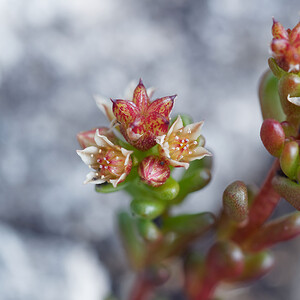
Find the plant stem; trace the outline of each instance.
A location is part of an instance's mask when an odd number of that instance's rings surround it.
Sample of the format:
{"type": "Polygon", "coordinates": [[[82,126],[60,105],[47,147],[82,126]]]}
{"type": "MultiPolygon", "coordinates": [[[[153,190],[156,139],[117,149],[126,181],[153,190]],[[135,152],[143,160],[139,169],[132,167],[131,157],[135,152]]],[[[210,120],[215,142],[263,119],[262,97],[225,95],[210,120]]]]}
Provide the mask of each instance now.
{"type": "Polygon", "coordinates": [[[273,189],[272,184],[272,180],[276,173],[279,167],[279,161],[280,160],[276,159],[273,164],[259,192],[254,199],[251,208],[250,206],[249,217],[248,222],[246,226],[242,228],[237,230],[233,236],[233,240],[237,242],[243,242],[247,238],[268,219],[276,207],[280,199],[280,195],[273,189]]]}
{"type": "Polygon", "coordinates": [[[136,280],[131,291],[129,298],[129,300],[145,300],[147,299],[149,294],[153,288],[153,285],[144,277],[146,277],[145,274],[141,273],[143,274],[137,274],[136,280]]]}
{"type": "Polygon", "coordinates": [[[216,288],[216,283],[214,280],[206,279],[201,286],[201,288],[198,293],[193,299],[194,300],[209,300],[213,296],[215,288],[216,288]]]}

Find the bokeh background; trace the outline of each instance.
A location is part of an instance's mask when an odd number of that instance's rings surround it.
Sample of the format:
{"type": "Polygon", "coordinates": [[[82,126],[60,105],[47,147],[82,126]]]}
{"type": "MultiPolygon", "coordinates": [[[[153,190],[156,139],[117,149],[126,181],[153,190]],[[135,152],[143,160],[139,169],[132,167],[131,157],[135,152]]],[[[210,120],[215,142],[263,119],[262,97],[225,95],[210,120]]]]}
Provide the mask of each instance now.
{"type": "MultiPolygon", "coordinates": [[[[220,209],[222,191],[231,182],[238,179],[259,185],[272,161],[259,140],[261,117],[257,96],[258,79],[267,67],[273,15],[287,27],[293,27],[299,20],[300,5],[298,0],[281,1],[265,0],[240,1],[236,0],[46,0],[0,0],[0,266],[0,300],[101,300],[112,289],[124,296],[133,275],[128,271],[115,226],[115,212],[128,207],[128,197],[120,192],[103,196],[95,193],[93,186],[82,184],[88,170],[76,154],[77,145],[76,136],[77,132],[109,124],[95,105],[92,95],[97,94],[113,98],[120,97],[129,82],[142,77],[145,85],[157,87],[156,97],[177,93],[178,97],[173,114],[181,112],[189,114],[196,120],[205,120],[204,132],[208,147],[214,154],[214,176],[211,184],[202,191],[191,196],[177,211],[190,212],[208,210],[216,212],[220,209]]],[[[251,287],[243,286],[225,297],[229,299],[281,299],[300,300],[300,261],[299,257],[300,243],[298,239],[274,250],[279,260],[273,273],[251,287]]],[[[281,214],[292,209],[283,202],[276,213],[281,214]]]]}

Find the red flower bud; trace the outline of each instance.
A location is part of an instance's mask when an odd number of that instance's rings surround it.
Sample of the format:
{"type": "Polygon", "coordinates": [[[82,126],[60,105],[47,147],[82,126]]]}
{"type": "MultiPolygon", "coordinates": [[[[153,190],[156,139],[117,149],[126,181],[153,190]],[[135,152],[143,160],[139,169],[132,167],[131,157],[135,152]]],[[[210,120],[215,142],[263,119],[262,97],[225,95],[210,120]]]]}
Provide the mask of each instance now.
{"type": "Polygon", "coordinates": [[[160,158],[156,156],[147,156],[140,164],[138,170],[138,172],[142,180],[149,185],[156,187],[161,185],[164,184],[169,177],[170,175],[170,169],[168,165],[165,160],[160,158]]]}

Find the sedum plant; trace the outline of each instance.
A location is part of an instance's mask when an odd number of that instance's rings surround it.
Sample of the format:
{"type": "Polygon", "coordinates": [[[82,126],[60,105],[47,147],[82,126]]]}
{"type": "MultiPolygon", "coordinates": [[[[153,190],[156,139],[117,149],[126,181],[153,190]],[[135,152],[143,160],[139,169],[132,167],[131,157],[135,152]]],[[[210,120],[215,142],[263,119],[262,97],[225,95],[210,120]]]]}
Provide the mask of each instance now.
{"type": "Polygon", "coordinates": [[[209,212],[196,212],[192,214],[172,214],[171,208],[182,203],[189,194],[200,190],[208,184],[211,178],[212,154],[204,147],[205,140],[201,133],[203,122],[194,123],[187,115],[179,115],[171,120],[170,115],[177,95],[168,96],[151,101],[154,89],[146,89],[142,81],[124,99],[107,100],[100,97],[95,98],[97,105],[107,115],[111,126],[92,129],[78,134],[78,140],[82,150],[76,151],[81,158],[92,170],[87,176],[85,183],[93,183],[96,187],[96,191],[103,194],[122,190],[132,197],[129,210],[118,214],[119,230],[131,268],[136,272],[136,280],[128,297],[129,300],[155,299],[157,287],[167,282],[175,262],[179,263],[178,277],[183,279],[182,289],[187,299],[198,300],[215,299],[215,290],[222,282],[237,283],[246,282],[259,279],[271,270],[274,264],[274,259],[270,248],[279,243],[294,238],[300,234],[300,213],[296,212],[269,220],[281,197],[289,202],[296,210],[300,210],[300,162],[299,155],[300,133],[300,22],[295,28],[286,30],[280,23],[274,20],[272,29],[273,39],[271,43],[272,56],[269,60],[269,69],[260,80],[259,95],[263,119],[261,130],[261,139],[266,149],[274,158],[274,162],[259,190],[255,189],[240,181],[231,182],[222,195],[223,207],[218,217],[209,212]],[[213,232],[213,238],[208,240],[203,237],[209,231],[213,232]],[[175,167],[182,170],[179,177],[174,176],[175,167]],[[205,245],[205,250],[198,250],[202,240],[205,245]]]}

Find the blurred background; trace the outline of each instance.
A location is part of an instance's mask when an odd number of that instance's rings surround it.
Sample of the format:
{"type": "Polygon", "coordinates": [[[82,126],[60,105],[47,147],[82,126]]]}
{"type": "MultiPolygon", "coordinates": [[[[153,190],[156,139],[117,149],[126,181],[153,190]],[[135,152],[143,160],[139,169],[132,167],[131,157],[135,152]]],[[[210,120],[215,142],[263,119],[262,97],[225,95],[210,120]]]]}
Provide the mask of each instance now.
{"type": "MultiPolygon", "coordinates": [[[[187,212],[220,210],[222,190],[231,182],[238,179],[259,185],[273,160],[260,143],[259,132],[262,121],[257,96],[258,79],[267,67],[273,15],[286,27],[293,27],[299,20],[300,5],[298,0],[281,1],[265,0],[240,1],[236,0],[84,0],[0,0],[0,151],[1,155],[0,166],[0,300],[101,300],[111,289],[124,296],[133,275],[128,271],[115,226],[115,212],[128,207],[128,197],[122,193],[98,195],[92,185],[82,185],[88,170],[74,151],[79,148],[75,133],[98,126],[107,126],[108,122],[96,106],[92,97],[95,93],[114,98],[121,97],[128,83],[142,77],[146,87],[158,87],[155,97],[178,93],[173,115],[180,112],[189,114],[196,120],[205,120],[204,133],[208,147],[214,154],[214,171],[212,183],[202,191],[193,195],[176,211],[187,212]]],[[[245,286],[229,294],[228,299],[284,299],[299,300],[300,258],[300,239],[275,248],[278,262],[273,273],[251,287],[245,286]]],[[[291,210],[288,204],[282,202],[276,213],[282,214],[291,210]]]]}

